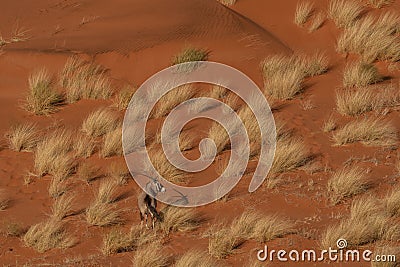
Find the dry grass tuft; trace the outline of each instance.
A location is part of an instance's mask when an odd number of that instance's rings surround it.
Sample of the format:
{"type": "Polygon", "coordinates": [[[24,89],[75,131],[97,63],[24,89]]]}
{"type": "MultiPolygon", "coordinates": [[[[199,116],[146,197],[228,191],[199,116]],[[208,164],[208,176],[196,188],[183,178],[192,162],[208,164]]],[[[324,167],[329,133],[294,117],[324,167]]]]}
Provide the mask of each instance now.
{"type": "Polygon", "coordinates": [[[69,176],[73,170],[73,159],[67,154],[72,148],[72,133],[66,130],[62,129],[61,130],[57,130],[45,136],[37,145],[35,153],[34,164],[37,174],[37,175],[42,176],[48,173],[53,175],[57,175],[63,177],[69,176]]]}
{"type": "Polygon", "coordinates": [[[188,208],[183,208],[171,206],[168,206],[162,210],[162,222],[160,226],[164,233],[168,234],[172,232],[178,231],[182,232],[191,231],[198,228],[203,219],[199,214],[192,209],[188,208]]]}
{"type": "Polygon", "coordinates": [[[344,145],[349,143],[360,142],[365,145],[374,146],[388,146],[395,145],[398,139],[397,130],[391,123],[378,118],[370,118],[366,117],[356,121],[352,121],[348,123],[344,126],[333,133],[333,139],[336,145],[344,145]]]}
{"type": "Polygon", "coordinates": [[[126,87],[124,87],[116,96],[113,102],[114,102],[114,106],[115,106],[120,110],[124,110],[128,108],[129,104],[130,101],[137,89],[138,88],[128,86],[126,87]]]}
{"type": "Polygon", "coordinates": [[[219,259],[222,259],[233,253],[233,251],[241,245],[247,240],[254,238],[261,242],[262,242],[286,235],[293,231],[291,229],[293,224],[276,216],[264,216],[260,214],[252,212],[246,212],[233,221],[230,226],[219,227],[216,231],[212,232],[209,241],[209,253],[213,256],[219,259]]]}
{"type": "Polygon", "coordinates": [[[72,209],[74,200],[75,200],[75,196],[74,195],[70,195],[64,194],[56,199],[53,204],[52,209],[51,208],[52,212],[51,218],[52,217],[56,219],[61,220],[70,214],[72,209]]]}
{"type": "Polygon", "coordinates": [[[104,236],[103,241],[102,251],[104,255],[109,255],[117,253],[133,251],[151,242],[154,242],[157,238],[155,233],[150,233],[145,231],[139,226],[134,226],[130,229],[130,233],[126,233],[120,230],[112,229],[109,233],[104,236]]]}
{"type": "Polygon", "coordinates": [[[290,171],[298,168],[304,165],[310,161],[310,154],[304,143],[300,139],[289,136],[281,138],[277,140],[276,148],[274,160],[270,170],[270,174],[277,174],[290,171]]]}
{"type": "Polygon", "coordinates": [[[294,22],[299,26],[301,26],[306,23],[312,14],[314,9],[313,3],[309,2],[299,2],[296,7],[294,22]]]}
{"type": "Polygon", "coordinates": [[[365,171],[361,168],[357,166],[352,166],[343,168],[334,173],[332,177],[328,180],[328,192],[330,200],[333,204],[338,204],[346,198],[359,194],[366,191],[370,186],[370,182],[367,177],[365,171]]]}
{"type": "Polygon", "coordinates": [[[200,251],[194,250],[192,250],[187,252],[183,255],[176,261],[174,266],[177,267],[206,267],[219,266],[207,253],[200,251]]]}
{"type": "Polygon", "coordinates": [[[214,121],[208,133],[208,138],[212,139],[215,143],[217,149],[217,153],[221,153],[224,149],[226,149],[230,142],[228,133],[227,132],[219,123],[215,122],[214,121]]]}
{"type": "Polygon", "coordinates": [[[280,217],[276,215],[269,215],[264,217],[263,217],[255,223],[253,234],[252,238],[262,243],[264,243],[276,238],[282,237],[288,234],[293,233],[294,224],[292,222],[280,217]]]}
{"type": "Polygon", "coordinates": [[[86,210],[86,219],[88,223],[92,225],[103,226],[107,226],[122,223],[121,210],[117,210],[116,204],[112,202],[115,200],[115,192],[117,188],[117,183],[109,179],[102,182],[99,187],[98,193],[93,201],[86,210]]]}
{"type": "Polygon", "coordinates": [[[159,173],[159,174],[167,180],[171,182],[177,183],[181,183],[185,181],[186,172],[183,171],[179,169],[174,166],[169,162],[161,149],[151,149],[149,152],[149,156],[152,163],[154,167],[159,173]]]}
{"type": "Polygon", "coordinates": [[[190,47],[186,47],[188,48],[185,48],[180,52],[176,55],[174,57],[172,61],[172,65],[173,65],[194,61],[207,61],[210,53],[208,50],[190,47]]]}
{"type": "Polygon", "coordinates": [[[104,99],[109,98],[112,94],[111,84],[105,74],[105,70],[100,66],[94,63],[83,60],[76,56],[72,56],[67,61],[63,69],[60,74],[59,84],[66,90],[66,98],[69,103],[75,102],[83,98],[90,99],[97,99],[101,98],[104,99]]]}
{"type": "Polygon", "coordinates": [[[30,111],[37,115],[47,115],[56,111],[58,105],[60,105],[63,100],[62,96],[55,90],[53,89],[52,84],[51,78],[47,71],[48,70],[43,69],[33,74],[29,77],[29,92],[26,98],[26,102],[25,106],[26,110],[30,111]]]}
{"type": "Polygon", "coordinates": [[[0,190],[0,211],[4,210],[8,208],[10,203],[10,199],[9,198],[5,192],[5,190],[1,189],[0,190]]]}
{"type": "Polygon", "coordinates": [[[89,224],[97,226],[107,226],[119,224],[123,222],[123,220],[121,216],[121,210],[118,210],[115,204],[110,204],[99,202],[93,202],[86,210],[86,220],[89,224]]]}
{"type": "Polygon", "coordinates": [[[353,26],[343,31],[338,40],[337,45],[337,51],[341,53],[355,53],[360,54],[364,62],[372,62],[378,59],[381,60],[398,61],[400,58],[400,42],[397,34],[400,30],[399,16],[391,12],[382,13],[378,18],[371,15],[369,15],[359,21],[353,26]]]}
{"type": "Polygon", "coordinates": [[[162,117],[166,115],[174,108],[179,104],[193,97],[195,93],[195,91],[191,85],[184,85],[170,91],[166,94],[159,100],[155,107],[152,111],[150,115],[150,118],[158,118],[162,117]]]}
{"type": "Polygon", "coordinates": [[[114,130],[118,126],[119,122],[115,114],[110,111],[106,109],[102,108],[90,113],[83,123],[82,126],[82,130],[88,135],[94,137],[98,137],[103,135],[114,130]]]}
{"type": "Polygon", "coordinates": [[[235,178],[241,176],[245,173],[246,169],[242,170],[241,167],[245,162],[244,160],[239,160],[233,161],[230,168],[227,168],[229,163],[230,157],[228,156],[220,160],[216,163],[216,173],[221,176],[223,173],[223,177],[228,178],[235,178]]]}
{"type": "Polygon", "coordinates": [[[230,6],[234,5],[237,1],[238,0],[217,0],[224,5],[229,6],[230,6]]]}
{"type": "Polygon", "coordinates": [[[31,123],[26,123],[18,125],[12,126],[9,132],[6,136],[8,140],[9,143],[9,147],[13,150],[18,151],[31,151],[35,148],[39,138],[38,137],[37,130],[35,124],[31,123]]]}
{"type": "Polygon", "coordinates": [[[393,3],[393,0],[368,0],[369,4],[376,8],[381,8],[387,5],[389,5],[393,3]]]}
{"type": "Polygon", "coordinates": [[[331,114],[328,119],[324,121],[324,123],[322,127],[322,130],[325,132],[329,132],[333,131],[337,128],[337,124],[333,116],[331,114]]]}
{"type": "Polygon", "coordinates": [[[390,216],[400,216],[400,190],[397,190],[400,188],[395,188],[385,197],[384,202],[385,208],[387,212],[390,216]]]}
{"type": "Polygon", "coordinates": [[[208,95],[208,97],[218,99],[223,98],[227,94],[229,90],[228,90],[224,87],[217,85],[213,85],[208,95]]]}
{"type": "Polygon", "coordinates": [[[129,170],[126,164],[124,163],[118,164],[120,163],[113,162],[110,166],[108,170],[108,174],[112,180],[116,181],[119,185],[122,185],[127,183],[129,178],[131,178],[131,175],[129,170]]]}
{"type": "Polygon", "coordinates": [[[314,18],[311,22],[310,26],[308,30],[309,32],[313,32],[321,28],[325,21],[326,17],[326,15],[322,12],[318,12],[320,13],[316,14],[314,18]]]}
{"type": "Polygon", "coordinates": [[[48,190],[49,195],[53,198],[56,198],[61,196],[68,191],[68,186],[64,179],[61,178],[57,176],[55,176],[51,179],[48,190]]]}
{"type": "Polygon", "coordinates": [[[13,237],[21,237],[26,233],[27,229],[19,224],[18,222],[7,222],[5,225],[5,230],[4,232],[6,236],[13,237]]]}
{"type": "Polygon", "coordinates": [[[234,250],[244,243],[246,241],[242,237],[233,235],[234,234],[229,227],[224,227],[211,234],[209,241],[209,253],[214,257],[219,259],[223,259],[232,254],[234,250]]]}
{"type": "Polygon", "coordinates": [[[322,236],[321,243],[323,248],[328,248],[329,246],[333,248],[337,247],[336,245],[336,241],[341,238],[347,240],[348,246],[350,248],[374,242],[380,240],[392,239],[393,227],[389,224],[388,217],[380,211],[381,207],[373,197],[364,197],[354,201],[351,206],[350,217],[342,220],[342,221],[335,225],[328,227],[322,236]]]}
{"type": "Polygon", "coordinates": [[[336,95],[336,103],[337,109],[341,114],[353,116],[362,114],[368,112],[377,108],[378,104],[375,97],[376,93],[372,90],[366,89],[359,89],[355,91],[348,90],[342,91],[336,95]]]}
{"type": "Polygon", "coordinates": [[[193,139],[193,134],[189,133],[186,130],[185,132],[181,132],[179,136],[179,146],[181,151],[185,151],[190,150],[193,148],[194,148],[195,144],[193,139]]]}
{"type": "Polygon", "coordinates": [[[338,27],[345,28],[352,26],[356,20],[360,18],[364,10],[362,6],[358,2],[354,1],[344,0],[331,0],[329,4],[328,11],[328,15],[335,23],[338,27]]]}
{"type": "Polygon", "coordinates": [[[106,133],[103,138],[103,147],[101,153],[102,157],[120,156],[123,154],[122,139],[122,128],[117,128],[111,132],[106,133]]]}
{"type": "Polygon", "coordinates": [[[75,242],[74,239],[69,236],[68,235],[62,222],[54,218],[50,218],[43,222],[37,224],[30,227],[26,234],[24,235],[23,240],[26,245],[35,249],[40,252],[44,252],[53,248],[67,248],[73,246],[75,242]]]}
{"type": "Polygon", "coordinates": [[[109,204],[115,201],[115,194],[118,185],[116,181],[109,179],[104,179],[106,180],[102,180],[99,186],[98,193],[96,198],[96,202],[106,203],[109,204]]]}
{"type": "Polygon", "coordinates": [[[265,92],[275,98],[284,100],[292,98],[303,90],[303,79],[312,76],[319,75],[327,71],[328,67],[328,61],[325,55],[321,53],[316,53],[313,55],[291,55],[293,56],[277,55],[271,56],[265,59],[262,63],[262,70],[264,78],[265,92]]]}
{"type": "Polygon", "coordinates": [[[349,64],[345,67],[344,71],[343,80],[343,87],[364,87],[368,85],[380,82],[382,78],[377,69],[373,64],[369,64],[361,62],[356,62],[358,63],[349,64]]]}
{"type": "Polygon", "coordinates": [[[85,135],[80,134],[75,137],[75,140],[73,144],[73,148],[75,152],[75,156],[77,157],[88,158],[95,152],[96,146],[95,142],[93,138],[85,135]]]}
{"type": "Polygon", "coordinates": [[[137,250],[133,259],[133,266],[138,267],[147,267],[151,266],[158,267],[165,267],[170,265],[170,260],[167,254],[163,253],[163,248],[162,244],[158,241],[157,241],[150,244],[139,250],[137,250]]]}
{"type": "Polygon", "coordinates": [[[79,179],[89,184],[92,181],[100,177],[99,172],[100,168],[94,165],[89,163],[84,162],[80,164],[77,169],[77,175],[79,179]]]}

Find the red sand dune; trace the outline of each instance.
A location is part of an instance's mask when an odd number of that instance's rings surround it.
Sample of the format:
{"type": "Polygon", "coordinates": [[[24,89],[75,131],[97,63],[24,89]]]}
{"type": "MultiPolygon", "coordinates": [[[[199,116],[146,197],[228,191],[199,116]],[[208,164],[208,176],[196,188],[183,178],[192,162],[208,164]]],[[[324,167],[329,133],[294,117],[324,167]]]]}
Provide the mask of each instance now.
{"type": "MultiPolygon", "coordinates": [[[[398,150],[388,151],[356,144],[349,146],[333,147],[330,135],[321,131],[322,122],[335,110],[335,91],[341,84],[344,65],[354,56],[346,58],[335,51],[336,38],[340,32],[330,19],[321,28],[312,34],[292,23],[297,1],[238,0],[234,6],[228,8],[213,0],[178,0],[160,1],[138,0],[99,1],[91,0],[21,0],[1,4],[0,34],[7,39],[17,25],[28,30],[29,40],[5,45],[0,52],[0,136],[4,135],[14,123],[29,121],[36,122],[42,129],[58,123],[77,131],[88,114],[97,108],[111,105],[111,100],[81,100],[61,107],[59,111],[49,116],[35,116],[21,108],[27,92],[29,74],[45,66],[54,75],[59,73],[69,56],[76,53],[106,67],[116,89],[127,84],[139,85],[156,72],[170,65],[172,57],[187,45],[202,47],[211,50],[210,60],[227,64],[244,72],[262,88],[263,82],[259,64],[266,56],[279,53],[324,51],[329,59],[330,69],[326,74],[307,79],[305,93],[291,101],[282,101],[282,107],[273,115],[295,130],[317,157],[317,163],[322,170],[313,175],[301,169],[284,174],[284,182],[275,189],[261,188],[251,195],[247,191],[251,175],[246,175],[232,192],[230,200],[196,208],[207,220],[197,231],[186,233],[172,233],[165,241],[165,252],[175,257],[181,255],[190,248],[198,248],[203,251],[208,251],[208,238],[203,235],[212,224],[229,221],[246,210],[257,210],[264,214],[277,213],[296,221],[297,233],[267,242],[272,247],[292,249],[319,248],[320,235],[328,225],[337,222],[341,214],[347,214],[351,201],[332,207],[327,200],[326,186],[331,170],[336,170],[350,157],[361,159],[362,166],[370,169],[376,185],[369,192],[382,196],[397,183],[398,177],[393,172],[398,150]],[[315,106],[312,110],[303,110],[301,103],[310,99],[315,106]]],[[[67,218],[68,231],[79,241],[72,248],[51,250],[42,254],[24,245],[20,238],[0,235],[0,263],[5,266],[41,266],[45,264],[60,266],[131,266],[135,251],[105,256],[100,251],[103,236],[109,228],[93,227],[86,223],[84,213],[67,218]]],[[[33,170],[33,154],[29,152],[13,152],[5,146],[0,151],[0,188],[4,188],[12,201],[9,208],[0,212],[0,232],[9,222],[17,222],[26,227],[44,220],[50,212],[53,201],[47,191],[51,177],[35,178],[30,185],[24,185],[24,175],[33,170]]],[[[128,184],[118,189],[118,194],[127,194],[118,205],[126,210],[124,229],[140,223],[136,203],[137,184],[130,179],[128,184]]],[[[232,266],[246,266],[263,244],[253,241],[248,241],[225,260],[218,261],[232,266]]],[[[76,210],[84,210],[97,190],[99,180],[89,185],[75,181],[73,176],[72,190],[77,193],[76,210]]],[[[104,174],[112,162],[123,162],[123,157],[101,158],[96,153],[87,160],[97,165],[104,174]]],[[[399,70],[389,73],[385,64],[378,63],[381,74],[390,75],[391,79],[383,82],[399,86],[399,70]]],[[[331,266],[325,262],[316,264],[304,263],[274,263],[273,266],[331,266]]],[[[399,111],[394,110],[384,117],[400,127],[399,111]]],[[[314,1],[317,10],[326,10],[328,1],[314,1]]],[[[212,168],[196,176],[200,180],[216,173],[212,168]]],[[[201,120],[194,125],[205,132],[210,123],[201,120]]],[[[399,13],[400,1],[396,0],[389,8],[399,13]]],[[[338,122],[341,126],[351,118],[337,115],[338,122]]],[[[345,266],[366,266],[355,263],[345,266]]],[[[371,244],[365,248],[374,248],[371,244]]]]}

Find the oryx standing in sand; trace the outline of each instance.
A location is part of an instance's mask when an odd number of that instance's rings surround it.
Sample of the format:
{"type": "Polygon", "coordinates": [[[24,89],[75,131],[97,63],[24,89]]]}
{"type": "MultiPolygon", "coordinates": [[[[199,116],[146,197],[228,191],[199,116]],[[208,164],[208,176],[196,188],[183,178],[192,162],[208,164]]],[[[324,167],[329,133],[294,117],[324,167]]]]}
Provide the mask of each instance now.
{"type": "Polygon", "coordinates": [[[157,220],[161,220],[160,216],[156,210],[157,202],[155,198],[159,192],[164,193],[166,190],[164,186],[156,179],[152,179],[151,181],[146,184],[145,189],[140,192],[137,197],[139,210],[140,211],[141,227],[143,224],[143,219],[145,219],[146,227],[148,229],[148,215],[151,215],[152,227],[154,229],[156,219],[157,220]]]}

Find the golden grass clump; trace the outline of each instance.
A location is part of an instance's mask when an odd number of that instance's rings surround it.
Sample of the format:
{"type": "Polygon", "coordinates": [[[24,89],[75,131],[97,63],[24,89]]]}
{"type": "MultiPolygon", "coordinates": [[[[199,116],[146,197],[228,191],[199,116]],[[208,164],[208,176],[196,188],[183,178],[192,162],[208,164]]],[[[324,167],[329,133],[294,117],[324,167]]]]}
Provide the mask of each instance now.
{"type": "Polygon", "coordinates": [[[82,125],[82,129],[88,136],[97,137],[101,136],[105,134],[114,130],[118,126],[119,122],[115,114],[110,111],[106,109],[102,108],[95,111],[89,114],[88,116],[84,121],[82,125]]]}
{"type": "Polygon", "coordinates": [[[94,139],[92,137],[81,134],[80,134],[75,137],[75,140],[73,144],[73,148],[75,152],[75,156],[77,157],[88,158],[95,152],[96,146],[94,139]]]}
{"type": "Polygon", "coordinates": [[[179,136],[179,146],[181,151],[184,151],[191,150],[195,145],[193,138],[193,134],[189,133],[186,130],[185,132],[181,132],[179,136]]]}
{"type": "Polygon", "coordinates": [[[354,248],[354,247],[382,240],[393,240],[398,233],[398,229],[389,223],[388,217],[381,211],[381,207],[373,197],[363,197],[354,201],[352,204],[349,217],[344,219],[337,224],[329,226],[323,234],[321,240],[321,244],[324,249],[329,247],[336,248],[336,241],[342,238],[346,240],[349,248],[354,248]]]}
{"type": "Polygon", "coordinates": [[[49,184],[48,191],[49,195],[53,198],[56,198],[61,196],[68,191],[68,186],[65,180],[64,179],[57,176],[53,176],[49,184]]]}
{"type": "Polygon", "coordinates": [[[381,8],[387,5],[389,5],[393,3],[393,0],[368,0],[368,1],[370,4],[371,5],[375,8],[381,8]]]}
{"type": "Polygon", "coordinates": [[[117,253],[133,251],[144,246],[149,243],[155,241],[156,237],[155,233],[150,233],[145,231],[139,226],[133,226],[128,233],[123,232],[122,230],[112,229],[109,233],[104,236],[103,241],[102,251],[104,255],[109,255],[117,253]]]}
{"type": "Polygon", "coordinates": [[[63,69],[60,74],[59,84],[66,90],[66,99],[70,104],[83,98],[90,99],[97,99],[101,98],[104,99],[109,98],[112,94],[111,83],[105,74],[105,70],[100,66],[94,63],[83,60],[76,56],[72,56],[67,61],[63,69]]]}
{"type": "MultiPolygon", "coordinates": [[[[306,164],[310,159],[310,154],[304,143],[299,139],[291,136],[287,136],[282,138],[278,139],[276,146],[275,155],[270,171],[271,174],[277,174],[290,171],[298,168],[306,164]]],[[[260,159],[261,161],[264,159],[260,159]]]]}
{"type": "Polygon", "coordinates": [[[365,170],[357,166],[352,166],[350,167],[345,167],[339,170],[332,175],[328,182],[328,193],[330,200],[333,204],[338,204],[346,198],[359,194],[366,191],[370,186],[370,182],[367,177],[365,170]]]}
{"type": "Polygon", "coordinates": [[[244,243],[246,240],[255,239],[261,242],[283,236],[292,232],[293,224],[276,216],[266,216],[253,212],[246,212],[233,221],[230,226],[218,227],[217,231],[212,231],[209,241],[209,253],[214,257],[221,259],[225,258],[234,252],[234,250],[244,243]]]}
{"type": "Polygon", "coordinates": [[[208,133],[208,138],[212,139],[215,143],[217,149],[217,153],[219,153],[223,151],[228,145],[230,143],[229,136],[225,129],[219,123],[215,122],[214,121],[208,133]]]}
{"type": "Polygon", "coordinates": [[[89,184],[92,181],[98,178],[99,178],[99,167],[96,166],[92,164],[85,162],[84,162],[80,164],[77,169],[77,175],[79,179],[89,184]]]}
{"type": "Polygon", "coordinates": [[[328,15],[335,23],[338,27],[345,28],[352,26],[356,20],[360,18],[364,10],[362,6],[358,2],[350,0],[331,0],[329,4],[328,11],[328,15]]]}
{"type": "Polygon", "coordinates": [[[238,0],[217,0],[222,4],[227,6],[231,6],[234,5],[237,1],[238,0]]]}
{"type": "Polygon", "coordinates": [[[400,60],[400,44],[398,35],[399,29],[400,31],[399,16],[390,12],[383,13],[377,18],[371,15],[369,15],[359,21],[353,26],[344,30],[342,34],[339,37],[337,43],[337,51],[341,53],[354,53],[359,54],[364,62],[372,62],[376,60],[388,60],[394,62],[400,60]]]}
{"type": "Polygon", "coordinates": [[[26,233],[27,229],[19,224],[18,222],[7,222],[5,225],[5,230],[4,232],[6,236],[13,237],[21,237],[26,233]]]}
{"type": "Polygon", "coordinates": [[[160,175],[166,179],[167,180],[171,182],[181,183],[185,181],[185,179],[186,173],[183,171],[173,166],[167,159],[162,150],[158,149],[151,149],[149,152],[149,156],[152,163],[154,167],[160,175]]]}
{"type": "Polygon", "coordinates": [[[124,163],[119,164],[119,163],[118,163],[115,162],[111,163],[109,168],[108,169],[108,176],[115,181],[120,185],[126,184],[127,183],[129,178],[132,178],[129,170],[126,164],[124,163]]]}
{"type": "MultiPolygon", "coordinates": [[[[238,115],[242,121],[244,126],[246,129],[249,140],[250,146],[250,157],[253,157],[260,153],[259,152],[261,148],[261,133],[258,122],[250,107],[247,105],[244,106],[238,110],[238,115]]],[[[257,107],[252,107],[255,108],[257,107]]]]}
{"type": "Polygon", "coordinates": [[[328,117],[329,118],[325,120],[323,124],[322,129],[325,132],[330,132],[336,129],[337,128],[337,124],[333,116],[332,115],[328,117]]]}
{"type": "Polygon", "coordinates": [[[34,164],[36,171],[39,176],[42,176],[48,173],[54,175],[58,175],[62,177],[68,176],[73,170],[73,159],[67,154],[72,148],[72,133],[64,129],[60,129],[62,130],[57,130],[43,137],[42,141],[40,141],[37,145],[35,153],[34,164]]]}
{"type": "Polygon", "coordinates": [[[115,106],[120,110],[124,110],[128,108],[130,101],[137,89],[138,88],[127,86],[126,86],[118,92],[118,93],[115,97],[113,103],[114,101],[114,106],[115,106]]]}
{"type": "Polygon", "coordinates": [[[170,266],[170,260],[167,254],[162,252],[163,248],[162,244],[158,241],[159,242],[153,242],[150,244],[141,249],[136,251],[133,260],[133,266],[138,267],[147,267],[151,266],[158,267],[165,267],[170,266]]]}
{"type": "Polygon", "coordinates": [[[74,239],[68,235],[65,229],[64,223],[54,218],[50,218],[45,221],[34,225],[30,227],[28,231],[24,234],[23,240],[26,245],[33,248],[41,253],[54,248],[68,248],[74,245],[75,243],[74,239]]]}
{"type": "Polygon", "coordinates": [[[210,267],[219,266],[215,260],[210,257],[207,253],[200,251],[195,250],[191,250],[182,255],[175,263],[174,267],[210,267]]]}
{"type": "Polygon", "coordinates": [[[229,228],[225,227],[220,229],[213,233],[209,240],[209,253],[214,257],[220,259],[226,258],[228,256],[233,253],[234,249],[235,249],[241,245],[244,241],[242,238],[235,236],[230,235],[232,234],[229,228]]]}
{"type": "Polygon", "coordinates": [[[172,64],[173,65],[189,62],[194,61],[207,61],[210,53],[208,50],[191,47],[188,47],[183,49],[183,50],[173,57],[172,64]]]}
{"type": "Polygon", "coordinates": [[[61,220],[67,216],[71,214],[71,212],[75,198],[75,196],[71,194],[70,195],[64,194],[56,199],[53,204],[51,211],[52,211],[51,217],[61,220]]]}
{"type": "Polygon", "coordinates": [[[313,32],[321,28],[325,21],[326,17],[326,16],[323,12],[319,12],[319,13],[315,15],[315,16],[311,22],[311,23],[308,29],[309,32],[313,32]]]}
{"type": "Polygon", "coordinates": [[[0,190],[0,211],[4,210],[8,208],[10,203],[10,199],[9,198],[5,192],[5,190],[1,189],[0,190]]]}
{"type": "Polygon", "coordinates": [[[196,212],[192,209],[188,208],[184,208],[171,206],[168,206],[162,210],[162,222],[160,226],[164,233],[168,234],[172,232],[178,231],[182,232],[191,231],[199,227],[199,226],[202,221],[202,217],[196,212]]]}
{"type": "Polygon", "coordinates": [[[349,64],[345,67],[343,77],[343,87],[364,87],[368,85],[380,82],[382,80],[382,76],[379,73],[375,65],[361,62],[356,62],[358,63],[349,64]]]}
{"type": "Polygon", "coordinates": [[[311,2],[299,2],[296,7],[294,22],[298,25],[301,26],[306,23],[312,14],[314,9],[313,3],[311,2]]]}
{"type": "Polygon", "coordinates": [[[365,145],[372,146],[388,146],[395,145],[398,139],[397,129],[391,123],[378,118],[367,117],[354,121],[352,121],[340,128],[333,133],[333,139],[336,145],[344,145],[349,143],[360,142],[365,145]]]}
{"type": "Polygon", "coordinates": [[[264,243],[276,238],[279,238],[291,233],[293,233],[294,229],[294,224],[290,221],[280,217],[276,215],[268,215],[263,217],[255,223],[252,238],[259,242],[264,243]]]}
{"type": "Polygon", "coordinates": [[[336,94],[336,103],[337,109],[340,114],[353,116],[362,114],[368,112],[377,108],[378,104],[376,98],[375,99],[376,94],[373,90],[365,89],[359,89],[354,91],[348,90],[342,91],[336,94]]]}
{"type": "Polygon", "coordinates": [[[103,146],[101,151],[101,155],[104,157],[119,156],[123,154],[122,139],[122,128],[116,128],[116,129],[112,131],[105,134],[103,138],[103,146]]]}
{"type": "Polygon", "coordinates": [[[190,85],[184,85],[170,91],[166,94],[162,96],[162,97],[158,102],[152,111],[150,115],[151,118],[158,118],[162,117],[166,115],[174,108],[179,104],[193,97],[195,93],[192,86],[190,85]]]}
{"type": "Polygon", "coordinates": [[[39,71],[30,75],[29,80],[29,90],[28,94],[26,98],[26,103],[25,107],[28,111],[32,112],[37,115],[47,115],[56,111],[58,106],[60,105],[63,100],[62,95],[53,88],[52,83],[51,77],[45,68],[39,71]]]}
{"type": "Polygon", "coordinates": [[[218,99],[223,98],[227,94],[229,90],[222,86],[214,84],[211,89],[208,95],[208,97],[218,99]]]}
{"type": "Polygon", "coordinates": [[[321,74],[327,71],[328,67],[328,61],[325,55],[321,53],[316,53],[313,55],[300,55],[294,54],[290,56],[282,55],[275,55],[267,58],[261,63],[264,81],[265,92],[275,98],[284,100],[292,98],[303,90],[303,82],[304,78],[321,74]]]}
{"type": "Polygon", "coordinates": [[[389,193],[387,195],[384,200],[385,209],[390,216],[400,216],[400,191],[398,187],[396,188],[395,188],[389,193]]]}
{"type": "Polygon", "coordinates": [[[23,123],[25,124],[21,124],[13,126],[12,126],[9,132],[6,136],[8,140],[9,144],[9,146],[12,150],[19,151],[31,151],[35,148],[37,143],[39,140],[36,125],[32,123],[23,123]]]}
{"type": "Polygon", "coordinates": [[[121,210],[117,210],[116,204],[112,202],[115,200],[115,193],[117,186],[117,182],[110,180],[106,180],[101,183],[99,187],[98,193],[95,198],[86,210],[86,220],[89,224],[99,226],[107,226],[122,223],[121,210]]]}

